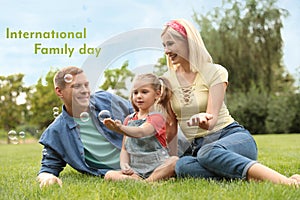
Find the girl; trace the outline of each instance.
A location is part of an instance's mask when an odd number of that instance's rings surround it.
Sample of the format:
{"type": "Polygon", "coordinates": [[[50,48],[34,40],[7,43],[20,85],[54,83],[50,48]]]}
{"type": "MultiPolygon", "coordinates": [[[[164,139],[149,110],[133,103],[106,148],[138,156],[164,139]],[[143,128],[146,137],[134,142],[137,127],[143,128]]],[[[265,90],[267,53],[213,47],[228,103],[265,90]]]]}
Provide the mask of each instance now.
{"type": "Polygon", "coordinates": [[[174,176],[175,172],[174,173],[175,164],[178,158],[175,156],[170,157],[167,150],[166,135],[166,118],[168,118],[169,113],[168,109],[165,109],[168,104],[171,94],[169,87],[169,82],[163,78],[159,78],[153,74],[143,74],[136,77],[133,83],[133,87],[131,92],[130,99],[133,105],[135,112],[127,117],[124,121],[124,126],[119,120],[105,119],[103,122],[108,128],[124,135],[122,148],[120,156],[120,163],[121,171],[112,170],[107,172],[105,176],[105,180],[116,180],[133,179],[137,180],[144,179],[147,181],[155,181],[165,179],[174,176]]]}

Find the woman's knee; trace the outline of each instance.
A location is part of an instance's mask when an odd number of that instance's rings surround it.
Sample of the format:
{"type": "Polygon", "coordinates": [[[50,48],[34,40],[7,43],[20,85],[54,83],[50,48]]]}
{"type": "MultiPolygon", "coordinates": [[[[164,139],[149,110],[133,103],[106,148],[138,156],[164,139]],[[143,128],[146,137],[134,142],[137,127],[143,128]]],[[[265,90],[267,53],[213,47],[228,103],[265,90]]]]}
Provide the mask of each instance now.
{"type": "Polygon", "coordinates": [[[211,143],[211,144],[204,145],[204,146],[200,148],[197,154],[197,158],[198,162],[206,161],[210,156],[216,148],[217,148],[219,147],[215,144],[211,143]]]}
{"type": "Polygon", "coordinates": [[[224,151],[226,151],[226,148],[221,144],[217,142],[215,142],[202,146],[204,147],[201,147],[197,154],[197,159],[198,163],[202,166],[211,166],[211,164],[216,162],[219,158],[223,156],[224,151]]]}

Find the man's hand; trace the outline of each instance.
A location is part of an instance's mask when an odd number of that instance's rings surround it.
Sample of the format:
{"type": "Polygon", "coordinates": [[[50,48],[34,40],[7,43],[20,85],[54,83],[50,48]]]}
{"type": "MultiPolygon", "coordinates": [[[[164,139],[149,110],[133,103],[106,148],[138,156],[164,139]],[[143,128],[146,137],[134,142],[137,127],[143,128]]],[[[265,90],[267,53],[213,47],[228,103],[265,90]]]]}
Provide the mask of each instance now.
{"type": "Polygon", "coordinates": [[[46,186],[52,185],[56,183],[61,187],[62,187],[62,183],[61,179],[60,179],[52,174],[44,172],[44,173],[39,174],[37,178],[37,180],[40,184],[40,188],[42,188],[46,186]]]}

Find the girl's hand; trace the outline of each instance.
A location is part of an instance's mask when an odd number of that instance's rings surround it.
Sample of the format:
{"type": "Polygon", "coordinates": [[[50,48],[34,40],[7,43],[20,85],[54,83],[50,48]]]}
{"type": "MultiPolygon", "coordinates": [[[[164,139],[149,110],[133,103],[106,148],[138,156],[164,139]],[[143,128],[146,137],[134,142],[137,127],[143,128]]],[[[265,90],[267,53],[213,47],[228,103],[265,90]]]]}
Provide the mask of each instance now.
{"type": "Polygon", "coordinates": [[[208,113],[199,113],[194,115],[187,121],[187,125],[190,126],[199,126],[200,128],[208,130],[209,128],[209,120],[213,119],[213,115],[208,113]]]}
{"type": "Polygon", "coordinates": [[[116,132],[122,132],[120,128],[121,128],[122,124],[123,123],[119,120],[115,120],[115,121],[109,118],[107,118],[103,120],[103,124],[109,129],[116,132]]]}
{"type": "Polygon", "coordinates": [[[130,167],[128,163],[126,163],[121,167],[121,171],[123,174],[130,175],[134,174],[134,172],[132,168],[130,167]]]}

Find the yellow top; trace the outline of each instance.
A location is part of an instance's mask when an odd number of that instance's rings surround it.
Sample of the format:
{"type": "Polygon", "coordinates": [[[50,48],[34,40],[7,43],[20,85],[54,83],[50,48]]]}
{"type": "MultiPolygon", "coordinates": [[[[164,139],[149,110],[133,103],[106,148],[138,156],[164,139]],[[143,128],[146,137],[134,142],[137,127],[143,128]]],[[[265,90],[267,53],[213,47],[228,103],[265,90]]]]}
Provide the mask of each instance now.
{"type": "Polygon", "coordinates": [[[193,84],[187,87],[182,87],[179,82],[177,78],[175,70],[170,70],[164,75],[169,79],[171,83],[173,95],[171,101],[171,105],[173,110],[176,115],[179,125],[187,139],[191,141],[195,138],[201,137],[215,132],[221,129],[234,122],[234,120],[229,113],[229,112],[224,102],[224,100],[222,105],[218,116],[218,120],[214,128],[210,131],[194,126],[189,127],[186,123],[192,115],[202,112],[206,112],[208,97],[209,88],[219,83],[228,82],[228,72],[223,66],[209,63],[202,68],[201,73],[197,73],[196,77],[193,84]]]}

